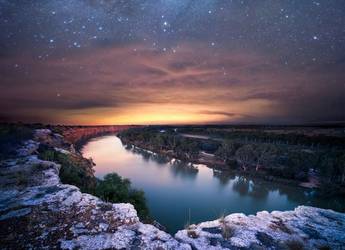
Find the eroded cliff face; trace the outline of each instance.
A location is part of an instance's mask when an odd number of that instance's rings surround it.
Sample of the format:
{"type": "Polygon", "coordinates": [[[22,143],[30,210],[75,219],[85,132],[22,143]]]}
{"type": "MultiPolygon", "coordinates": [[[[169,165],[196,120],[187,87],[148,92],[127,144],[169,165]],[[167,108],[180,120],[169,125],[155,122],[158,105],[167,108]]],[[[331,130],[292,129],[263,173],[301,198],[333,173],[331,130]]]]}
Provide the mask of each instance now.
{"type": "Polygon", "coordinates": [[[293,211],[268,213],[263,211],[254,216],[246,216],[242,214],[232,214],[224,218],[191,226],[185,230],[181,230],[173,237],[151,225],[141,223],[134,208],[131,204],[113,204],[105,202],[91,195],[83,193],[75,186],[62,184],[59,178],[59,171],[61,166],[53,162],[38,159],[37,150],[40,144],[48,144],[61,153],[68,154],[78,154],[69,150],[70,146],[60,135],[53,133],[49,130],[36,130],[34,140],[26,141],[18,151],[18,157],[1,162],[0,171],[0,249],[9,249],[31,248],[38,249],[46,248],[79,249],[190,249],[328,249],[345,249],[345,215],[334,211],[302,206],[297,208],[293,211]]]}
{"type": "Polygon", "coordinates": [[[64,138],[67,141],[74,144],[81,140],[82,139],[86,139],[99,135],[110,133],[117,133],[124,130],[135,127],[139,127],[140,126],[119,125],[114,125],[112,126],[87,126],[83,127],[83,126],[79,127],[77,126],[65,127],[61,127],[61,131],[64,138]]]}

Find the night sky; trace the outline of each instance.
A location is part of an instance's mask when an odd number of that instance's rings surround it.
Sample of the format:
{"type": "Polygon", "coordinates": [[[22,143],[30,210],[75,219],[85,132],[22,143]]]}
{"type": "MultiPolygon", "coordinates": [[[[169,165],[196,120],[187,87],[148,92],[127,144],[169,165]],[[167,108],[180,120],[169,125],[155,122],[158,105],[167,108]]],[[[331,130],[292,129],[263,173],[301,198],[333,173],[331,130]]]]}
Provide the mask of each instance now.
{"type": "Polygon", "coordinates": [[[13,121],[76,124],[143,124],[238,123],[262,123],[283,124],[336,122],[345,121],[345,0],[288,0],[284,1],[272,0],[107,0],[0,0],[0,121],[13,121]]]}

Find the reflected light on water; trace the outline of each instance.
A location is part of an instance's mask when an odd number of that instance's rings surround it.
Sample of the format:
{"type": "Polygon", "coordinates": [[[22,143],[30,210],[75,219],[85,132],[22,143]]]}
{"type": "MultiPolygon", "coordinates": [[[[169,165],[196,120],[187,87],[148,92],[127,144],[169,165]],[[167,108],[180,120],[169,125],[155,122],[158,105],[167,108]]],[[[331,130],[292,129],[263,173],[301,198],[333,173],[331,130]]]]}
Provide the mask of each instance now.
{"type": "Polygon", "coordinates": [[[169,232],[175,233],[178,229],[182,229],[188,220],[190,209],[192,224],[208,220],[213,220],[224,214],[239,212],[247,214],[254,214],[258,211],[290,210],[301,204],[323,206],[326,202],[315,199],[303,190],[298,188],[265,181],[258,179],[251,179],[227,173],[218,173],[209,168],[200,166],[197,171],[182,166],[172,165],[163,160],[138,150],[133,151],[125,148],[117,136],[104,136],[90,141],[83,147],[82,152],[85,157],[91,157],[96,164],[95,173],[98,178],[102,178],[106,174],[114,172],[125,178],[130,179],[134,187],[144,190],[150,212],[152,216],[167,228],[169,232]]]}

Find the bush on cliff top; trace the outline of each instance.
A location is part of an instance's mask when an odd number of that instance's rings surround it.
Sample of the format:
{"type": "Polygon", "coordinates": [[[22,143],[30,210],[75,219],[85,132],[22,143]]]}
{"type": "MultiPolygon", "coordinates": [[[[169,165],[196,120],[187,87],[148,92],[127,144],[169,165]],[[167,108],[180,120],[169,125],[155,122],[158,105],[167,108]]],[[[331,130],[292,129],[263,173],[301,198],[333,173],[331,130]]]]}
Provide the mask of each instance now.
{"type": "Polygon", "coordinates": [[[69,155],[58,152],[53,149],[43,145],[40,145],[39,152],[39,157],[44,160],[53,161],[61,165],[59,176],[62,183],[77,186],[83,192],[89,193],[98,197],[107,202],[120,203],[129,203],[133,204],[138,213],[139,217],[144,220],[149,219],[149,212],[146,203],[144,192],[140,190],[133,189],[129,180],[122,178],[114,172],[105,176],[103,180],[99,180],[90,173],[92,166],[88,160],[80,156],[69,155]]]}
{"type": "Polygon", "coordinates": [[[139,217],[143,219],[147,219],[149,215],[148,209],[146,205],[146,200],[143,191],[134,189],[131,187],[131,183],[129,179],[124,179],[114,172],[109,174],[105,175],[104,179],[98,182],[95,191],[95,195],[106,201],[111,202],[128,202],[134,205],[138,213],[139,217]]]}
{"type": "Polygon", "coordinates": [[[80,188],[82,192],[89,192],[87,193],[93,192],[96,186],[96,178],[90,173],[92,170],[90,164],[87,160],[83,158],[73,157],[73,155],[69,155],[58,152],[53,149],[48,147],[49,146],[40,145],[39,150],[39,157],[44,160],[53,161],[61,165],[59,176],[62,183],[74,185],[80,188]]]}

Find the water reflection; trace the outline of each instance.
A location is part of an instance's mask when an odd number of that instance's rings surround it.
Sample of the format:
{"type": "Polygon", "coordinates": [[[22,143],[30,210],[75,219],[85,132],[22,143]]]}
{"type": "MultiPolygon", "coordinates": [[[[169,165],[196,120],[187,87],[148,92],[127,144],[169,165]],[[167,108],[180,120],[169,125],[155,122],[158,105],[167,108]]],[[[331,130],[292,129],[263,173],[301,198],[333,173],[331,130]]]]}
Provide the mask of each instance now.
{"type": "Polygon", "coordinates": [[[159,165],[165,168],[167,163],[171,166],[169,169],[174,176],[178,176],[182,178],[195,178],[196,174],[198,173],[198,169],[192,165],[184,162],[173,159],[172,160],[165,156],[154,153],[147,150],[136,147],[132,145],[123,145],[127,151],[137,155],[140,155],[145,162],[153,161],[159,165]]]}
{"type": "Polygon", "coordinates": [[[172,174],[176,177],[176,176],[180,176],[181,178],[194,179],[196,178],[198,171],[198,169],[187,165],[188,164],[180,163],[173,163],[171,166],[170,170],[172,174]]]}
{"type": "Polygon", "coordinates": [[[130,179],[134,186],[144,190],[152,216],[167,228],[172,234],[183,227],[189,219],[189,210],[191,214],[191,223],[197,223],[203,221],[216,219],[221,215],[236,212],[248,214],[254,214],[258,211],[267,210],[290,210],[301,204],[330,208],[341,207],[343,203],[338,200],[329,201],[318,198],[312,191],[308,191],[298,188],[265,181],[264,180],[237,176],[233,174],[218,171],[202,166],[195,167],[184,163],[172,160],[142,149],[128,145],[123,145],[119,138],[115,136],[105,136],[93,140],[86,144],[82,150],[84,156],[93,158],[96,165],[95,169],[97,177],[102,178],[106,173],[116,172],[120,175],[130,179]]]}
{"type": "Polygon", "coordinates": [[[213,175],[216,179],[217,177],[219,181],[221,185],[221,186],[226,187],[229,183],[231,181],[235,179],[236,177],[236,175],[232,173],[219,171],[217,170],[213,170],[213,175]]]}

